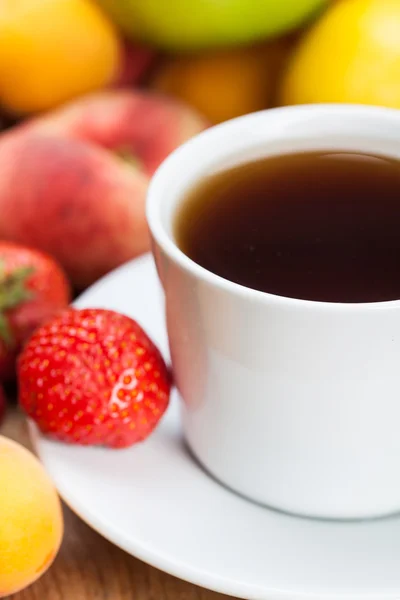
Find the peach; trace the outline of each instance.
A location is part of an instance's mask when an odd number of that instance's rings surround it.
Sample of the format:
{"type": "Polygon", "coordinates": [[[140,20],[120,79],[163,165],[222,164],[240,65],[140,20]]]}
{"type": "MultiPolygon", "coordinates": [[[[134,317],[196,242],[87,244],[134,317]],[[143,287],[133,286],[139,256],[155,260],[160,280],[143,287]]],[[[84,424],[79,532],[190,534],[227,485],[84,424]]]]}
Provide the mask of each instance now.
{"type": "Polygon", "coordinates": [[[19,242],[44,250],[58,260],[77,287],[84,287],[119,264],[147,250],[149,245],[144,209],[148,180],[144,173],[131,167],[101,148],[77,140],[36,134],[23,133],[6,136],[0,143],[0,161],[2,168],[0,175],[0,208],[2,215],[0,226],[0,237],[19,242]]]}
{"type": "Polygon", "coordinates": [[[208,124],[203,116],[194,109],[181,102],[154,92],[136,92],[125,90],[114,90],[86,96],[41,118],[37,118],[26,126],[30,129],[48,135],[61,135],[91,142],[132,160],[143,168],[148,175],[152,175],[161,162],[175,149],[184,142],[204,129],[208,124]]]}
{"type": "Polygon", "coordinates": [[[54,256],[63,267],[77,288],[83,288],[120,264],[149,250],[150,240],[145,217],[145,199],[150,176],[166,156],[181,143],[205,127],[205,121],[188,107],[155,95],[122,91],[112,91],[85,98],[50,115],[19,126],[0,137],[0,214],[0,238],[23,243],[42,250],[54,256]]]}
{"type": "Polygon", "coordinates": [[[8,596],[29,585],[43,574],[51,564],[57,553],[61,543],[63,532],[63,519],[60,501],[52,483],[38,460],[27,450],[18,444],[0,435],[0,482],[1,486],[0,503],[1,526],[0,531],[0,597],[8,596]]]}

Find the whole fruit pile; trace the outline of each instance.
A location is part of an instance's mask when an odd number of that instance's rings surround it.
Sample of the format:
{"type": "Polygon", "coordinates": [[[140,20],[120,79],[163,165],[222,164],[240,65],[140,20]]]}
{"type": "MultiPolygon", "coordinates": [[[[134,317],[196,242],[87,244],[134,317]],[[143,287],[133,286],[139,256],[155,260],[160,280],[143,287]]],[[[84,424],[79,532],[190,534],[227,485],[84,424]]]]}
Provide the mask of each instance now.
{"type": "MultiPolygon", "coordinates": [[[[160,353],[136,321],[108,310],[76,310],[68,306],[72,296],[120,264],[151,250],[145,215],[145,201],[150,179],[163,160],[184,142],[211,125],[252,112],[281,105],[326,102],[374,104],[400,109],[400,0],[58,0],[0,0],[0,426],[7,416],[6,396],[10,396],[9,382],[18,374],[20,405],[44,434],[65,443],[123,448],[144,440],[154,430],[168,406],[172,378],[160,353]]],[[[62,534],[62,518],[56,494],[38,462],[24,450],[0,436],[0,482],[8,494],[0,494],[0,558],[7,548],[7,569],[0,569],[0,598],[28,585],[48,567],[59,547],[62,534]],[[22,485],[14,486],[16,473],[22,485]]]]}

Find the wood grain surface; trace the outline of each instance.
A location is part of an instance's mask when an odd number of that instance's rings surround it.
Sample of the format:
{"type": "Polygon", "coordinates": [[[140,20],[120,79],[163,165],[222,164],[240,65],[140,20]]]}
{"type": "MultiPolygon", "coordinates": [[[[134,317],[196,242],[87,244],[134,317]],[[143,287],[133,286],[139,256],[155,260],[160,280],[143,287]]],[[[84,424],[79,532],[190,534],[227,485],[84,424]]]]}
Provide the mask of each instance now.
{"type": "MultiPolygon", "coordinates": [[[[92,530],[68,509],[64,506],[65,530],[63,544],[55,561],[48,571],[35,583],[25,590],[12,596],[9,600],[224,600],[228,597],[202,589],[161,572],[132,557],[114,546],[92,530]]],[[[6,420],[0,430],[1,434],[13,438],[30,448],[24,418],[15,407],[8,411],[6,420]]]]}

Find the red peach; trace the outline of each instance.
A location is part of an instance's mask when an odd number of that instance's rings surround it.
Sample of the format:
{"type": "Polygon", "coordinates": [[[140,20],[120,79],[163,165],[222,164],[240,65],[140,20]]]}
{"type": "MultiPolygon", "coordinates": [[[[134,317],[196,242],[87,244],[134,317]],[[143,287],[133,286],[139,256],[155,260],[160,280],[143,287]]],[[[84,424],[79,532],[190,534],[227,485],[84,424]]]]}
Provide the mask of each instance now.
{"type": "Polygon", "coordinates": [[[132,169],[121,160],[94,145],[75,140],[20,132],[4,136],[0,144],[0,211],[2,215],[0,222],[0,238],[19,242],[38,248],[54,256],[63,266],[76,286],[84,287],[116,266],[148,249],[149,243],[144,208],[148,179],[141,171],[132,169]]]}
{"type": "Polygon", "coordinates": [[[113,90],[86,96],[41,118],[31,121],[28,127],[47,134],[68,136],[91,142],[125,156],[130,156],[142,166],[148,175],[152,175],[163,160],[175,149],[184,142],[207,127],[206,120],[190,107],[176,100],[163,95],[149,92],[136,92],[125,90],[113,90]]]}
{"type": "Polygon", "coordinates": [[[122,263],[141,254],[150,249],[150,239],[145,217],[145,200],[149,177],[169,153],[186,140],[206,127],[206,121],[188,107],[158,95],[115,90],[83,98],[48,115],[28,122],[0,136],[0,238],[18,242],[38,248],[52,255],[58,260],[77,287],[82,288],[122,263]]]}

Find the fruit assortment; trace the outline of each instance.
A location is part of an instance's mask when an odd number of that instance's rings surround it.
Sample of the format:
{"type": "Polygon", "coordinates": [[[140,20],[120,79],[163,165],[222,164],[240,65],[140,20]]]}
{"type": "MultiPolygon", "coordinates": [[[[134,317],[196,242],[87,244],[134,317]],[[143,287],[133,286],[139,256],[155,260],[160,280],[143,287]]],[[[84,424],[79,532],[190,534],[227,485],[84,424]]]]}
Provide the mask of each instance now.
{"type": "MultiPolygon", "coordinates": [[[[74,291],[81,290],[118,265],[151,249],[145,217],[145,200],[150,178],[159,165],[175,148],[210,125],[254,111],[281,105],[322,102],[345,102],[400,107],[400,1],[392,0],[229,0],[209,2],[189,0],[1,0],[0,5],[0,428],[6,412],[6,397],[2,385],[15,377],[17,363],[20,405],[46,435],[65,443],[123,448],[144,440],[154,429],[167,408],[172,380],[163,358],[138,323],[123,315],[101,309],[77,310],[68,306],[74,291]]],[[[0,512],[7,527],[0,528],[0,556],[7,558],[0,565],[0,598],[28,585],[49,566],[59,547],[63,528],[59,500],[38,461],[15,443],[0,437],[0,479],[7,492],[0,497],[0,512]]]]}

